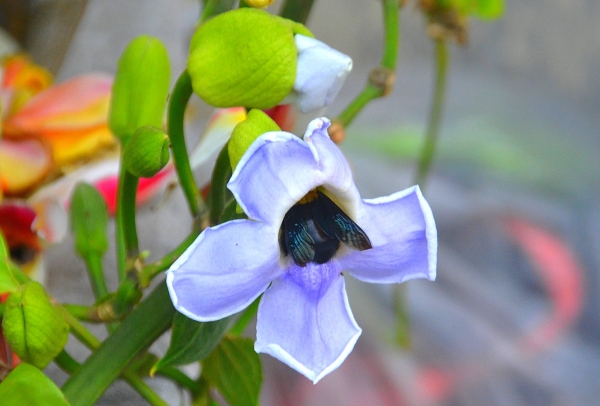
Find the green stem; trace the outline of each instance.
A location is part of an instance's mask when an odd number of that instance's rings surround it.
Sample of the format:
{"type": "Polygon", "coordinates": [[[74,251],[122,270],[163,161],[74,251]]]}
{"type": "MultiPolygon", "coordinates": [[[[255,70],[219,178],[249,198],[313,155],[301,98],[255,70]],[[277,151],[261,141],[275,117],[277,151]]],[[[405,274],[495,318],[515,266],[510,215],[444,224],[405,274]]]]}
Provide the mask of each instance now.
{"type": "Polygon", "coordinates": [[[189,161],[187,149],[185,142],[184,131],[184,114],[188,103],[193,91],[190,76],[186,70],[182,73],[177,81],[170,98],[168,108],[168,132],[171,142],[172,156],[180,183],[189,206],[190,211],[195,219],[199,218],[206,212],[206,208],[195,183],[189,161]]]}
{"type": "Polygon", "coordinates": [[[141,378],[131,371],[125,370],[122,375],[126,380],[132,387],[134,389],[152,405],[155,406],[169,406],[157,393],[144,382],[141,378]]]}
{"type": "Polygon", "coordinates": [[[166,284],[162,283],[152,292],[102,344],[81,366],[67,381],[63,387],[63,393],[72,406],[92,406],[106,389],[123,371],[128,364],[137,354],[146,349],[171,326],[176,311],[172,305],[166,284]]]}
{"type": "MultiPolygon", "coordinates": [[[[400,36],[399,23],[398,0],[383,0],[384,42],[384,50],[380,64],[380,66],[388,70],[392,75],[396,67],[398,57],[400,36]]],[[[371,101],[377,98],[384,96],[385,88],[376,86],[369,82],[362,91],[344,110],[336,120],[346,128],[364,107],[371,101]]]]}
{"type": "Polygon", "coordinates": [[[216,161],[212,174],[209,198],[209,217],[211,225],[217,224],[222,213],[225,203],[227,191],[227,183],[232,173],[228,150],[228,144],[226,144],[221,151],[216,161]]]}
{"type": "Polygon", "coordinates": [[[410,326],[410,318],[408,312],[408,297],[407,293],[408,289],[408,284],[396,284],[393,288],[394,303],[396,318],[395,343],[402,348],[407,349],[409,348],[411,343],[410,326]]]}
{"type": "Polygon", "coordinates": [[[64,350],[63,350],[54,358],[54,362],[64,371],[69,374],[73,373],[80,367],[80,363],[73,358],[64,350]]]}
{"type": "Polygon", "coordinates": [[[420,156],[415,183],[420,185],[423,188],[431,167],[438,139],[443,107],[447,76],[448,56],[448,52],[446,42],[442,39],[435,40],[436,64],[437,65],[436,74],[434,96],[431,109],[424,143],[420,156]]]}
{"type": "Polygon", "coordinates": [[[336,121],[340,122],[344,127],[347,127],[366,105],[371,101],[381,96],[382,90],[371,84],[367,84],[363,90],[344,110],[338,117],[336,121]]]}
{"type": "Polygon", "coordinates": [[[199,386],[197,382],[196,382],[187,375],[178,369],[173,367],[163,367],[155,373],[158,375],[168,378],[180,386],[189,390],[193,396],[197,394],[199,390],[199,386]]]}
{"type": "Polygon", "coordinates": [[[60,312],[62,316],[67,323],[70,327],[70,332],[81,342],[88,348],[92,350],[97,349],[100,345],[100,341],[68,311],[65,307],[60,305],[56,305],[56,307],[60,312]]]}
{"type": "Polygon", "coordinates": [[[305,24],[310,14],[310,12],[314,2],[314,0],[286,0],[282,8],[280,13],[281,17],[287,18],[300,23],[305,24]]]}
{"type": "Polygon", "coordinates": [[[204,23],[207,20],[212,16],[215,11],[216,7],[220,0],[209,0],[204,2],[204,5],[201,13],[200,20],[200,24],[204,23]]]}
{"type": "Polygon", "coordinates": [[[127,171],[122,164],[123,160],[121,157],[121,164],[120,175],[117,194],[116,223],[117,257],[118,272],[120,282],[124,279],[126,274],[128,259],[132,258],[136,258],[139,254],[138,240],[136,226],[136,198],[138,183],[139,179],[127,171]]]}
{"type": "Polygon", "coordinates": [[[108,292],[103,272],[102,261],[102,256],[95,252],[90,252],[85,258],[90,279],[95,298],[97,300],[106,295],[108,292]]]}
{"type": "Polygon", "coordinates": [[[72,304],[63,304],[62,307],[68,311],[72,316],[81,321],[93,323],[99,323],[104,321],[94,317],[95,306],[78,305],[72,304]]]}
{"type": "Polygon", "coordinates": [[[188,235],[184,241],[172,251],[159,260],[144,267],[139,277],[139,280],[142,287],[147,287],[150,282],[155,277],[170,267],[196,239],[199,233],[194,231],[189,235],[188,235]]]}
{"type": "Polygon", "coordinates": [[[242,334],[248,324],[254,317],[256,315],[261,297],[259,297],[247,308],[237,320],[233,327],[229,330],[229,334],[234,336],[238,336],[242,334]]]}
{"type": "MultiPolygon", "coordinates": [[[[77,337],[88,348],[93,351],[100,347],[101,342],[94,336],[80,323],[62,306],[57,307],[71,328],[71,333],[77,337]]],[[[153,405],[168,405],[163,400],[132,371],[127,370],[123,370],[122,374],[125,379],[136,391],[153,405]]],[[[73,374],[79,371],[81,365],[63,350],[55,359],[55,362],[66,372],[73,374]]],[[[93,353],[91,358],[97,353],[93,353]]],[[[71,402],[72,405],[76,404],[71,402]]]]}

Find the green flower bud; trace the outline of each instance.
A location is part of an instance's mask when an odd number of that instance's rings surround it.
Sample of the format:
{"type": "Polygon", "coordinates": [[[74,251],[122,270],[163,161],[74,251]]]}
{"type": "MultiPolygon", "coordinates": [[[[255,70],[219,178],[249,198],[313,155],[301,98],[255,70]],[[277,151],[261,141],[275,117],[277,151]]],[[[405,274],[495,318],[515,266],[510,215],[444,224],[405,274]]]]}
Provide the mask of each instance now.
{"type": "Polygon", "coordinates": [[[297,51],[294,40],[294,23],[284,23],[285,20],[258,9],[243,8],[230,11],[219,15],[201,26],[192,37],[187,69],[192,79],[193,90],[206,102],[216,107],[230,107],[239,106],[264,109],[273,107],[281,102],[292,89],[295,81],[297,64],[297,51]]]}
{"type": "Polygon", "coordinates": [[[168,135],[161,130],[151,126],[144,126],[135,131],[129,143],[124,147],[123,154],[123,160],[125,167],[132,174],[138,177],[152,177],[162,169],[168,162],[170,157],[169,146],[170,144],[168,135]]]}
{"type": "Polygon", "coordinates": [[[106,203],[96,188],[86,183],[79,183],[76,187],[72,197],[70,208],[70,214],[71,226],[74,236],[76,250],[80,256],[86,259],[91,255],[98,255],[102,256],[108,247],[108,242],[106,234],[107,230],[108,218],[106,203]]]}
{"type": "Polygon", "coordinates": [[[260,110],[252,109],[248,114],[246,119],[235,126],[228,144],[228,152],[233,171],[244,154],[253,142],[261,135],[267,132],[274,131],[281,131],[278,125],[266,114],[260,110]]]}
{"type": "Polygon", "coordinates": [[[22,286],[8,297],[2,323],[5,338],[15,353],[24,361],[42,369],[64,348],[68,338],[69,327],[58,311],[51,303],[42,286],[38,283],[32,281],[22,286]]]}
{"type": "Polygon", "coordinates": [[[170,71],[169,60],[166,48],[158,39],[143,35],[138,37],[131,41],[124,51],[118,62],[118,66],[112,90],[112,97],[109,118],[109,125],[114,134],[123,140],[129,139],[138,127],[149,125],[161,127],[170,84],[170,71]]]}

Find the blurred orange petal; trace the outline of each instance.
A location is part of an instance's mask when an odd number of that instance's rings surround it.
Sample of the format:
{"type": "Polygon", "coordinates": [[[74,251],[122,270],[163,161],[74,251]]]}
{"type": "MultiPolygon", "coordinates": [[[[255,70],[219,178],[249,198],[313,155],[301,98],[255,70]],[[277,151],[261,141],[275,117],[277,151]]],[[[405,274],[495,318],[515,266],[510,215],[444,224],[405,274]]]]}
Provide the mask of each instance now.
{"type": "Polygon", "coordinates": [[[3,94],[2,100],[4,104],[5,116],[10,115],[19,110],[25,102],[34,95],[40,92],[49,86],[52,82],[52,75],[44,68],[33,63],[26,55],[18,54],[4,59],[2,69],[0,88],[3,94]]]}
{"type": "Polygon", "coordinates": [[[9,195],[15,195],[26,192],[42,181],[46,176],[52,167],[53,162],[49,148],[41,141],[33,138],[13,139],[6,139],[0,139],[0,179],[3,192],[9,195]]]}
{"type": "Polygon", "coordinates": [[[98,148],[109,145],[115,142],[107,126],[107,121],[112,80],[109,76],[98,74],[92,74],[74,78],[49,88],[29,100],[22,109],[7,119],[4,125],[4,132],[11,136],[35,135],[46,139],[51,144],[55,160],[58,165],[93,154],[98,148]]]}

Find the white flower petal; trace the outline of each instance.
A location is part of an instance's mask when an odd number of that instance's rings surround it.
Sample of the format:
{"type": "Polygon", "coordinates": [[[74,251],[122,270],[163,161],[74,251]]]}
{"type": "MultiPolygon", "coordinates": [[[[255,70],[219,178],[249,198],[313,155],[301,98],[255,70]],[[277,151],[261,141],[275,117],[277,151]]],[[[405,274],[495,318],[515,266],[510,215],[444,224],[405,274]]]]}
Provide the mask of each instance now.
{"type": "MultiPolygon", "coordinates": [[[[286,274],[273,282],[270,288],[263,295],[258,311],[256,351],[269,354],[283,362],[304,375],[315,383],[340,366],[351,351],[362,331],[356,323],[349,306],[343,278],[336,271],[331,278],[310,278],[298,281],[291,274],[286,274]]],[[[337,269],[332,262],[322,265],[310,264],[305,268],[298,268],[302,272],[310,272],[309,267],[318,268],[328,267],[337,269]]]]}
{"type": "Polygon", "coordinates": [[[365,200],[356,217],[356,222],[370,238],[373,248],[365,251],[347,251],[339,257],[342,270],[363,281],[373,283],[399,283],[410,279],[419,278],[435,279],[437,258],[437,231],[430,207],[423,197],[417,185],[386,197],[369,200],[365,200]]]}
{"type": "Polygon", "coordinates": [[[175,263],[171,267],[167,273],[167,283],[173,304],[178,311],[195,320],[202,321],[217,320],[235,313],[245,308],[264,291],[272,280],[280,275],[283,271],[279,264],[280,257],[277,237],[278,229],[274,230],[266,225],[248,220],[237,220],[228,222],[218,226],[206,229],[175,263]]]}
{"type": "Polygon", "coordinates": [[[294,37],[298,53],[297,73],[293,88],[298,94],[297,105],[300,111],[304,113],[321,108],[331,103],[336,96],[352,68],[352,59],[346,55],[313,38],[298,34],[294,37]]]}

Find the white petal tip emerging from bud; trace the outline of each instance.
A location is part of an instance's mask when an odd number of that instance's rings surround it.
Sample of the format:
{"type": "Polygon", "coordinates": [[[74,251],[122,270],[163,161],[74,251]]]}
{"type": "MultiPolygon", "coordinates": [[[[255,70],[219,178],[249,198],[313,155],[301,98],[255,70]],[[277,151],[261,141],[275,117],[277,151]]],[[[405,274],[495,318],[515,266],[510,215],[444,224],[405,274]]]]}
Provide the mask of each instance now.
{"type": "Polygon", "coordinates": [[[300,111],[304,113],[321,108],[331,103],[336,96],[352,68],[352,59],[346,55],[313,38],[298,34],[294,36],[298,54],[298,63],[296,77],[293,89],[298,95],[296,103],[300,111]]]}

